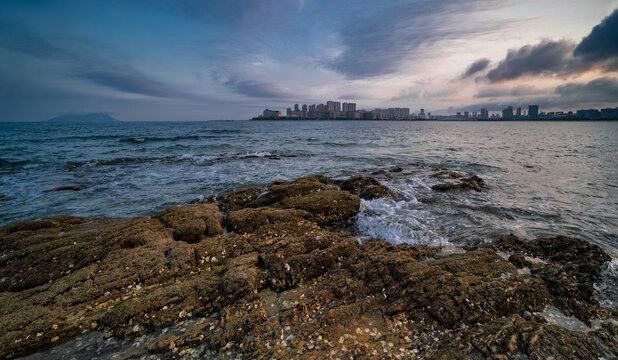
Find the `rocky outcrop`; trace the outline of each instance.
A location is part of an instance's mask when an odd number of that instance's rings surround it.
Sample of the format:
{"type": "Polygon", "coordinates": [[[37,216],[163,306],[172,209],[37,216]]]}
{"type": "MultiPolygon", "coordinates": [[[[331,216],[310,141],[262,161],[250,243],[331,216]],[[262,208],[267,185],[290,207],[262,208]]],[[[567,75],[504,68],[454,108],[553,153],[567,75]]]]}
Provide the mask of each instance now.
{"type": "Polygon", "coordinates": [[[374,178],[366,176],[355,176],[343,181],[340,186],[341,189],[349,192],[360,197],[360,198],[369,200],[379,198],[390,196],[390,192],[387,187],[381,184],[374,178]]]}
{"type": "Polygon", "coordinates": [[[454,189],[470,189],[474,190],[478,192],[482,191],[486,185],[483,179],[475,175],[468,177],[451,177],[451,179],[457,179],[455,180],[446,182],[433,185],[431,188],[436,191],[446,191],[454,189]]]}
{"type": "Polygon", "coordinates": [[[360,200],[347,191],[330,187],[322,176],[271,184],[266,190],[250,189],[220,198],[219,203],[174,207],[148,218],[120,219],[91,219],[64,216],[16,222],[0,228],[0,353],[0,357],[14,357],[44,350],[94,330],[104,331],[107,337],[129,339],[157,333],[157,337],[141,337],[140,342],[148,341],[143,357],[154,355],[166,358],[367,358],[577,358],[586,359],[613,358],[617,347],[617,328],[610,311],[600,309],[590,292],[593,282],[598,281],[601,265],[608,257],[600,248],[582,241],[562,237],[525,242],[512,236],[463,253],[444,255],[439,247],[394,245],[375,238],[359,244],[357,238],[333,225],[358,213],[360,200]],[[550,305],[582,319],[603,318],[600,328],[582,334],[546,322],[538,313],[550,305]],[[181,332],[170,333],[161,330],[186,321],[181,332]],[[225,221],[219,210],[227,208],[225,221]]]}
{"type": "Polygon", "coordinates": [[[187,242],[198,242],[205,235],[215,235],[223,233],[223,218],[217,206],[210,204],[200,204],[181,207],[170,207],[163,212],[153,215],[153,218],[160,220],[165,226],[171,229],[174,239],[187,242]]]}

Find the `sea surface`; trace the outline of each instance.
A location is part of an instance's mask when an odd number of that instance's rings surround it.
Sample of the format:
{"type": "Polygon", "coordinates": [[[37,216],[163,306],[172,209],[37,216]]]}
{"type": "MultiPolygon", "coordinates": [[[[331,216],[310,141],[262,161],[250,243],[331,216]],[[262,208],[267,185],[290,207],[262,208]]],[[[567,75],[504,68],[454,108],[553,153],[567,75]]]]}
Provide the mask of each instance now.
{"type": "Polygon", "coordinates": [[[381,169],[387,173],[377,177],[395,193],[395,198],[364,201],[356,224],[363,237],[379,237],[395,243],[462,245],[490,241],[502,234],[513,233],[527,239],[561,234],[584,239],[602,247],[616,260],[606,270],[616,272],[618,253],[618,122],[497,122],[247,121],[217,121],[213,122],[128,122],[95,124],[0,123],[0,193],[11,199],[0,203],[0,225],[16,220],[62,214],[89,216],[127,217],[148,214],[171,206],[190,203],[213,194],[314,174],[338,178],[354,175],[366,175],[381,169]],[[443,193],[432,191],[429,186],[437,181],[431,175],[441,168],[476,173],[488,183],[488,189],[483,192],[457,190],[443,193]],[[48,191],[62,186],[76,186],[80,191],[48,191]],[[402,172],[390,172],[399,166],[402,172]]]}

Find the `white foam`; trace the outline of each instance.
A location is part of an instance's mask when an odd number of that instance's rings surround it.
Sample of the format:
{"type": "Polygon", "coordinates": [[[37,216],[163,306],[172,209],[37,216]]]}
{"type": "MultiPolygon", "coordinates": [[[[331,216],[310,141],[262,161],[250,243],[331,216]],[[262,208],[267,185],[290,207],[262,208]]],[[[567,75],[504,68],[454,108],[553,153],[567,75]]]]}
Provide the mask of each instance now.
{"type": "Polygon", "coordinates": [[[435,217],[429,212],[424,210],[414,209],[416,201],[398,201],[388,198],[368,200],[362,200],[361,205],[361,209],[357,217],[357,226],[360,232],[368,234],[371,237],[386,240],[394,244],[402,244],[400,243],[431,245],[450,245],[450,242],[443,236],[435,232],[431,229],[431,225],[435,222],[435,217]]]}
{"type": "Polygon", "coordinates": [[[611,309],[614,311],[618,311],[618,258],[615,258],[610,261],[603,264],[600,283],[594,283],[595,295],[601,306],[611,309]]]}

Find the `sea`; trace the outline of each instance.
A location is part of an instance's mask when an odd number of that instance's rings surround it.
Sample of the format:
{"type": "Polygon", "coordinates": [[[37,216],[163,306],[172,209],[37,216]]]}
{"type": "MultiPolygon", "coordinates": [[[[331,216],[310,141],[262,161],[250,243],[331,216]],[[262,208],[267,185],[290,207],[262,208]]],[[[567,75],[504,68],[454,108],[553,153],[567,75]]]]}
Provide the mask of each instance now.
{"type": "Polygon", "coordinates": [[[193,203],[212,195],[254,186],[264,186],[278,179],[289,180],[313,174],[322,174],[337,179],[383,171],[377,178],[392,190],[394,197],[363,202],[356,223],[360,240],[371,237],[386,239],[393,243],[427,244],[454,247],[491,241],[504,234],[515,234],[525,239],[563,235],[584,239],[603,248],[615,259],[606,265],[606,273],[615,277],[608,283],[609,301],[617,299],[618,237],[618,122],[491,122],[389,121],[225,121],[171,122],[115,122],[94,124],[64,123],[0,123],[0,195],[0,225],[13,221],[62,214],[95,217],[129,217],[147,215],[171,206],[193,203]],[[457,190],[441,193],[431,190],[438,169],[448,169],[478,175],[487,183],[486,191],[457,190]],[[49,191],[60,187],[72,187],[76,190],[49,191]]]}

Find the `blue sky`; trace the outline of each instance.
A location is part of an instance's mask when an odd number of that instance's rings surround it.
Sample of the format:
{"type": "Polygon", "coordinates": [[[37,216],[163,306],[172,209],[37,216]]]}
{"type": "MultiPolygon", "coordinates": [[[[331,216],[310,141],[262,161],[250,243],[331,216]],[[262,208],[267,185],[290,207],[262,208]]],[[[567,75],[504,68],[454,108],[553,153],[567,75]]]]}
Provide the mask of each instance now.
{"type": "Polygon", "coordinates": [[[418,111],[421,107],[438,114],[486,108],[496,111],[507,105],[522,106],[538,102],[543,110],[618,106],[618,11],[618,0],[559,1],[441,0],[342,1],[328,0],[253,1],[143,0],[71,1],[18,0],[0,2],[0,121],[38,121],[62,114],[78,112],[107,112],[122,120],[180,120],[247,119],[267,107],[283,110],[295,103],[322,103],[328,100],[355,101],[359,108],[402,106],[418,111]]]}

